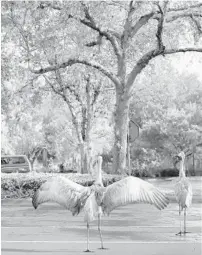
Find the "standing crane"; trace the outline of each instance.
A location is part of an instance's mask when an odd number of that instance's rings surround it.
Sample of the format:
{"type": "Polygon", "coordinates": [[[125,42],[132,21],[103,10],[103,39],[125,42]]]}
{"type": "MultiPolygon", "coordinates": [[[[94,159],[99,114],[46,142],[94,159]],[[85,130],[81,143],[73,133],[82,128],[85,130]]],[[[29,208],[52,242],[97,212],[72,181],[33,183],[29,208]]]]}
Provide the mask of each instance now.
{"type": "Polygon", "coordinates": [[[148,203],[153,205],[160,210],[165,208],[169,202],[168,198],[157,188],[153,185],[145,181],[135,177],[130,176],[125,178],[106,187],[103,186],[102,177],[102,172],[101,168],[102,164],[102,157],[98,156],[96,163],[97,168],[96,175],[96,180],[93,185],[89,187],[85,187],[74,182],[66,178],[62,177],[53,178],[44,183],[35,193],[32,200],[32,203],[35,209],[41,204],[50,201],[55,202],[63,206],[67,209],[71,211],[73,215],[78,215],[83,209],[84,213],[84,220],[87,224],[87,248],[86,252],[89,252],[89,232],[90,222],[94,220],[98,217],[98,228],[101,244],[101,249],[104,249],[101,231],[101,214],[108,214],[115,208],[131,203],[148,203]]]}
{"type": "Polygon", "coordinates": [[[192,195],[193,197],[192,191],[192,187],[189,181],[186,177],[185,170],[185,160],[186,156],[184,152],[182,150],[178,155],[174,157],[174,161],[175,165],[180,162],[179,177],[179,178],[175,185],[175,193],[176,199],[178,203],[179,207],[180,227],[180,232],[175,235],[179,235],[186,234],[186,212],[187,208],[189,208],[192,202],[192,195]],[[182,233],[181,222],[181,213],[183,210],[184,208],[184,230],[182,233]]]}

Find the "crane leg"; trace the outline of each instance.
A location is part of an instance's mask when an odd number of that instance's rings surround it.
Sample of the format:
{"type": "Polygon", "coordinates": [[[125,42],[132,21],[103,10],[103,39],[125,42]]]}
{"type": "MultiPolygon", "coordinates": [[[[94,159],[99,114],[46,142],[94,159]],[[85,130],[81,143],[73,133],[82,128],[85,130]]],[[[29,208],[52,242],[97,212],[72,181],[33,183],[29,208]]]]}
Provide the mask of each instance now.
{"type": "Polygon", "coordinates": [[[180,232],[175,235],[180,235],[181,236],[182,235],[181,224],[181,212],[180,203],[179,206],[179,211],[180,225],[180,232]]]}
{"type": "Polygon", "coordinates": [[[184,234],[186,234],[186,208],[184,208],[184,234]]]}
{"type": "Polygon", "coordinates": [[[91,252],[89,249],[89,232],[90,226],[89,228],[89,224],[87,221],[87,250],[84,252],[91,252]]]}
{"type": "Polygon", "coordinates": [[[189,233],[191,232],[187,232],[186,229],[186,208],[185,206],[184,213],[184,234],[189,233]]]}
{"type": "Polygon", "coordinates": [[[105,249],[103,245],[103,242],[101,230],[101,216],[102,215],[98,214],[98,229],[101,243],[101,248],[99,249],[105,249]]]}

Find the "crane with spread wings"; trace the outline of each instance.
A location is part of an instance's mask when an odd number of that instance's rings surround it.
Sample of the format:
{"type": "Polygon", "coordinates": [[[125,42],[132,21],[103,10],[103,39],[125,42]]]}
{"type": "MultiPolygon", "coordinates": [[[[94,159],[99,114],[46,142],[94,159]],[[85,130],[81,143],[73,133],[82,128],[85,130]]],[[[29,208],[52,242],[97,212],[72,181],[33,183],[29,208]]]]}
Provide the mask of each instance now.
{"type": "Polygon", "coordinates": [[[98,217],[98,228],[101,244],[101,249],[104,249],[101,230],[101,217],[103,213],[109,215],[111,211],[120,206],[132,203],[148,203],[155,206],[159,210],[163,209],[168,205],[169,201],[162,191],[161,191],[153,185],[139,178],[129,176],[106,187],[104,187],[102,180],[102,157],[98,156],[96,164],[97,170],[97,175],[96,180],[93,185],[89,187],[85,187],[74,182],[64,177],[53,178],[44,183],[35,193],[32,200],[33,205],[35,209],[41,204],[49,201],[55,202],[63,206],[67,209],[71,211],[73,215],[78,215],[83,209],[84,213],[84,220],[87,224],[87,252],[89,252],[89,224],[98,217]]]}

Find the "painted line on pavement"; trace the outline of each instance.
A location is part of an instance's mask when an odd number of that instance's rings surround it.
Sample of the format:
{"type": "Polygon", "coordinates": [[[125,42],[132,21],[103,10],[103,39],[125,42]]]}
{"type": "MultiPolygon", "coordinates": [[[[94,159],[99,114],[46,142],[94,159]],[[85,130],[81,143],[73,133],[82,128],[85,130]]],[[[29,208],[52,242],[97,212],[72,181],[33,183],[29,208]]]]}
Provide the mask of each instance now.
{"type": "MultiPolygon", "coordinates": [[[[184,242],[174,241],[111,241],[107,241],[104,243],[109,244],[143,244],[147,243],[152,244],[180,244],[193,243],[193,244],[197,243],[201,243],[200,240],[198,242],[188,241],[184,242]]],[[[59,243],[57,244],[64,243],[73,243],[84,244],[87,242],[85,241],[38,241],[29,240],[23,241],[15,241],[5,240],[1,240],[2,243],[59,243]]],[[[100,243],[99,241],[91,241],[89,242],[95,244],[100,243]]]]}
{"type": "MultiPolygon", "coordinates": [[[[74,229],[78,228],[78,229],[82,228],[86,228],[86,226],[85,225],[81,226],[58,226],[60,225],[54,226],[50,226],[42,225],[44,226],[38,225],[40,226],[1,226],[1,229],[5,228],[6,229],[13,228],[11,229],[16,228],[59,228],[57,229],[62,228],[76,228],[74,229]]],[[[137,226],[133,225],[135,226],[113,226],[113,228],[121,228],[119,229],[125,228],[123,229],[128,228],[180,228],[177,226],[151,226],[153,225],[145,226],[137,226]]],[[[192,229],[192,227],[194,228],[199,227],[201,226],[196,225],[198,226],[190,226],[192,229]]],[[[98,226],[96,225],[91,225],[91,228],[96,227],[98,226]]],[[[103,225],[103,229],[107,227],[106,225],[103,225]]]]}

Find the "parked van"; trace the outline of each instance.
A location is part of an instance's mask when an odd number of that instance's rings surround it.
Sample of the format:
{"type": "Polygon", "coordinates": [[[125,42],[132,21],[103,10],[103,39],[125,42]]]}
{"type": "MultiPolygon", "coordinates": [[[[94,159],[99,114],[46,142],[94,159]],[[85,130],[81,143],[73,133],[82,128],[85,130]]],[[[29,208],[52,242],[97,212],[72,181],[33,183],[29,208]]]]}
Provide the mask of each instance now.
{"type": "Polygon", "coordinates": [[[12,173],[16,172],[21,173],[26,173],[31,171],[31,167],[28,159],[26,155],[14,155],[16,156],[4,155],[6,156],[1,156],[1,172],[6,173],[12,173]]]}

